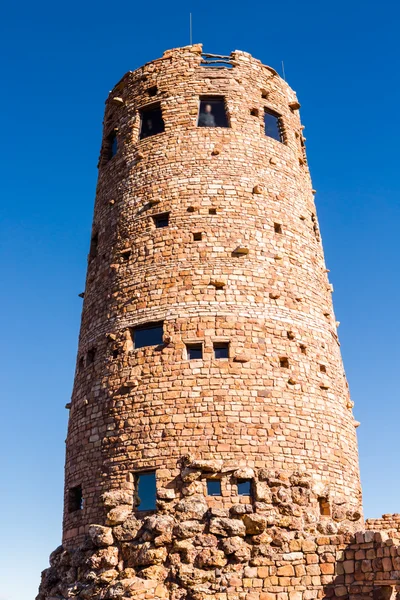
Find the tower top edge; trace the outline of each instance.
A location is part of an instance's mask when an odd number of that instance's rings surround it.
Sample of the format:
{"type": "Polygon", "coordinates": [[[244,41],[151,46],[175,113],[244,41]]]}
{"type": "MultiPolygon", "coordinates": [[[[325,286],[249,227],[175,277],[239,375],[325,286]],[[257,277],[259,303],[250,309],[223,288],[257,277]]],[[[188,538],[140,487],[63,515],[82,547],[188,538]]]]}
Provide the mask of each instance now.
{"type": "Polygon", "coordinates": [[[234,50],[228,55],[212,54],[203,51],[203,44],[199,43],[165,50],[162,56],[147,62],[136,69],[126,72],[119,81],[115,84],[110,93],[114,93],[128,79],[142,75],[145,72],[151,71],[167,61],[181,61],[198,60],[199,66],[203,66],[207,68],[217,68],[229,72],[233,70],[235,66],[254,68],[255,66],[262,70],[268,71],[271,77],[275,77],[279,79],[281,83],[290,88],[289,84],[282,78],[276,70],[268,65],[263,64],[260,60],[254,57],[250,53],[240,50],[234,50]]]}

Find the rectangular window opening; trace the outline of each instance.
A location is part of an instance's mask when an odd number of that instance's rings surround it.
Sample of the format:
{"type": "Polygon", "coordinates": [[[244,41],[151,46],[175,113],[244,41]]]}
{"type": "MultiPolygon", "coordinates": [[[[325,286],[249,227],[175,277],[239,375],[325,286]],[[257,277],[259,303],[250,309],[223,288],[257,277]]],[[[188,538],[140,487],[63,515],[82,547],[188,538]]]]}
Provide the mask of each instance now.
{"type": "Polygon", "coordinates": [[[135,485],[136,493],[136,509],[140,511],[152,511],[156,510],[156,471],[149,471],[135,474],[136,487],[135,485]]]}
{"type": "Polygon", "coordinates": [[[307,347],[304,345],[300,345],[300,349],[302,354],[306,354],[307,352],[307,347]]]}
{"type": "Polygon", "coordinates": [[[229,127],[228,118],[225,103],[225,98],[222,96],[205,96],[200,98],[200,102],[198,120],[198,127],[229,127]]]}
{"type": "Polygon", "coordinates": [[[151,97],[153,97],[157,95],[158,91],[158,89],[156,85],[152,86],[147,89],[147,94],[151,97]]]}
{"type": "Polygon", "coordinates": [[[215,359],[228,359],[229,357],[229,342],[217,342],[213,344],[214,354],[215,359]]]}
{"type": "Polygon", "coordinates": [[[209,214],[212,215],[218,214],[217,213],[217,212],[216,208],[210,208],[209,210],[209,214]]]}
{"type": "Polygon", "coordinates": [[[152,218],[156,228],[161,228],[168,227],[169,223],[169,213],[167,212],[163,213],[156,215],[155,214],[152,218]]]}
{"type": "Polygon", "coordinates": [[[141,125],[139,139],[142,139],[164,132],[165,128],[163,119],[162,114],[161,106],[157,104],[140,110],[141,121],[141,125]]]}
{"type": "Polygon", "coordinates": [[[203,358],[203,347],[202,343],[194,343],[192,344],[186,344],[187,356],[188,360],[192,360],[201,359],[203,358]]]}
{"type": "Polygon", "coordinates": [[[207,488],[207,495],[210,496],[221,496],[221,481],[217,479],[208,479],[206,480],[207,488]]]}
{"type": "Polygon", "coordinates": [[[275,233],[280,234],[282,234],[282,225],[278,223],[274,223],[274,229],[275,233]]]}
{"type": "Polygon", "coordinates": [[[320,364],[320,372],[326,373],[327,371],[326,366],[324,364],[320,364]]]}
{"type": "Polygon", "coordinates": [[[202,232],[197,232],[193,233],[193,241],[201,241],[202,239],[202,232]]]}
{"type": "Polygon", "coordinates": [[[280,360],[280,367],[283,368],[289,368],[289,361],[287,357],[280,357],[279,362],[280,360]]]}
{"type": "Polygon", "coordinates": [[[116,154],[118,150],[117,132],[118,131],[114,130],[107,136],[105,146],[105,152],[106,158],[107,160],[111,160],[116,154]]]}
{"type": "Polygon", "coordinates": [[[150,323],[136,327],[131,330],[132,337],[135,349],[148,346],[157,346],[163,344],[163,322],[153,322],[155,323],[150,323]]]}
{"type": "Polygon", "coordinates": [[[96,348],[92,348],[88,350],[87,355],[86,363],[87,365],[92,364],[94,363],[96,352],[96,348]]]}
{"type": "Polygon", "coordinates": [[[331,513],[330,506],[328,499],[324,497],[319,497],[318,500],[319,505],[320,513],[323,516],[330,516],[331,513]]]}
{"type": "Polygon", "coordinates": [[[68,494],[68,512],[75,512],[83,509],[83,501],[82,486],[78,485],[69,489],[68,494]]]}
{"type": "Polygon", "coordinates": [[[250,115],[252,116],[259,117],[259,110],[255,108],[254,108],[250,110],[250,115]]]}
{"type": "Polygon", "coordinates": [[[238,491],[238,495],[250,496],[251,494],[251,480],[238,480],[237,485],[238,491]]]}
{"type": "Polygon", "coordinates": [[[91,239],[89,254],[89,258],[92,259],[96,257],[97,256],[98,248],[98,233],[94,233],[91,239]]]}
{"type": "Polygon", "coordinates": [[[281,117],[279,114],[272,111],[268,109],[264,109],[264,125],[265,135],[274,139],[280,142],[284,141],[283,137],[282,128],[281,117]]]}

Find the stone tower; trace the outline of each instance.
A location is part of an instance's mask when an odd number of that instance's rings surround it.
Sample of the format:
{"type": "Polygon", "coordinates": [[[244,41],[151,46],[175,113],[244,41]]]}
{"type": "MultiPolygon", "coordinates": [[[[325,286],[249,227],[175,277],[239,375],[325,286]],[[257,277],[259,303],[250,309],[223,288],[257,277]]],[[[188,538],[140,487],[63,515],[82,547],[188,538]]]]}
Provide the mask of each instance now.
{"type": "Polygon", "coordinates": [[[273,592],[312,590],[308,598],[321,597],[336,573],[304,558],[319,535],[336,536],[343,547],[363,525],[355,422],[342,362],[326,266],[321,243],[296,94],[276,72],[244,52],[235,51],[228,57],[202,54],[202,47],[198,45],[166,51],[163,57],[125,75],[107,99],[76,372],[67,437],[63,547],[52,554],[50,570],[44,572],[39,598],[212,598],[263,599],[273,592]],[[290,563],[303,553],[304,569],[290,563]]]}

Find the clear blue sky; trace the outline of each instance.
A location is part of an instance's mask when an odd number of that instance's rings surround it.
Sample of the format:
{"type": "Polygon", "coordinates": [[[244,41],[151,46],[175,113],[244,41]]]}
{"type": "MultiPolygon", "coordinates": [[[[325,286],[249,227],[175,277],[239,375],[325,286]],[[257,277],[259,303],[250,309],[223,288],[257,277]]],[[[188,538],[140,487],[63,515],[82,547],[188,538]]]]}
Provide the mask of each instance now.
{"type": "Polygon", "coordinates": [[[378,516],[385,512],[400,512],[400,481],[398,476],[399,398],[399,340],[400,300],[398,230],[400,222],[398,162],[400,132],[398,103],[400,98],[398,27],[400,7],[394,0],[370,1],[361,0],[261,2],[136,2],[72,1],[65,3],[23,1],[5,4],[0,15],[3,90],[0,98],[2,121],[1,199],[1,355],[2,376],[0,512],[1,551],[0,572],[0,600],[32,600],[50,552],[60,543],[64,450],[67,416],[64,404],[70,400],[82,300],[77,295],[83,290],[97,172],[104,102],[108,92],[124,73],[160,56],[164,49],[188,44],[188,12],[193,11],[195,42],[203,41],[205,50],[218,54],[243,49],[280,71],[284,59],[287,79],[299,95],[307,145],[326,257],[335,289],[334,300],[345,364],[357,418],[366,516],[378,516]]]}

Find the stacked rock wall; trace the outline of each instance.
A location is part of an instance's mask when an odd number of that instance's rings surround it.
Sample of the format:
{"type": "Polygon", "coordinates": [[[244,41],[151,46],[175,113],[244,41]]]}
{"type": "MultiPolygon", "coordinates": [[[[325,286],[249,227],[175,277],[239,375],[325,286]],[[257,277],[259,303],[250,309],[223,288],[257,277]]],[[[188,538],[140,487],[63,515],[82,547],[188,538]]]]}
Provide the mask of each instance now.
{"type": "Polygon", "coordinates": [[[210,67],[199,45],[167,51],[162,58],[124,76],[107,99],[94,218],[76,370],[67,439],[63,546],[52,554],[50,568],[44,572],[38,600],[142,598],[241,600],[308,600],[325,597],[385,600],[396,587],[398,559],[397,534],[362,532],[363,524],[354,416],[340,353],[329,282],[323,254],[296,95],[275,71],[243,52],[235,52],[210,67]],[[206,97],[222,97],[230,127],[198,127],[199,102],[206,97]],[[155,511],[141,511],[137,477],[151,470],[156,476],[155,511]],[[165,130],[140,140],[141,117],[150,106],[161,110],[165,130]],[[162,337],[156,345],[135,347],[135,328],[152,323],[162,326],[162,337]],[[280,140],[264,134],[264,110],[279,118],[280,140]],[[188,352],[192,344],[202,348],[202,358],[189,360],[188,352]],[[214,348],[228,344],[228,356],[219,359],[214,348]],[[217,482],[221,492],[216,496],[209,493],[208,484],[217,482]],[[239,488],[242,481],[248,482],[247,495],[239,488]],[[156,226],[161,215],[165,226],[156,226]]]}

